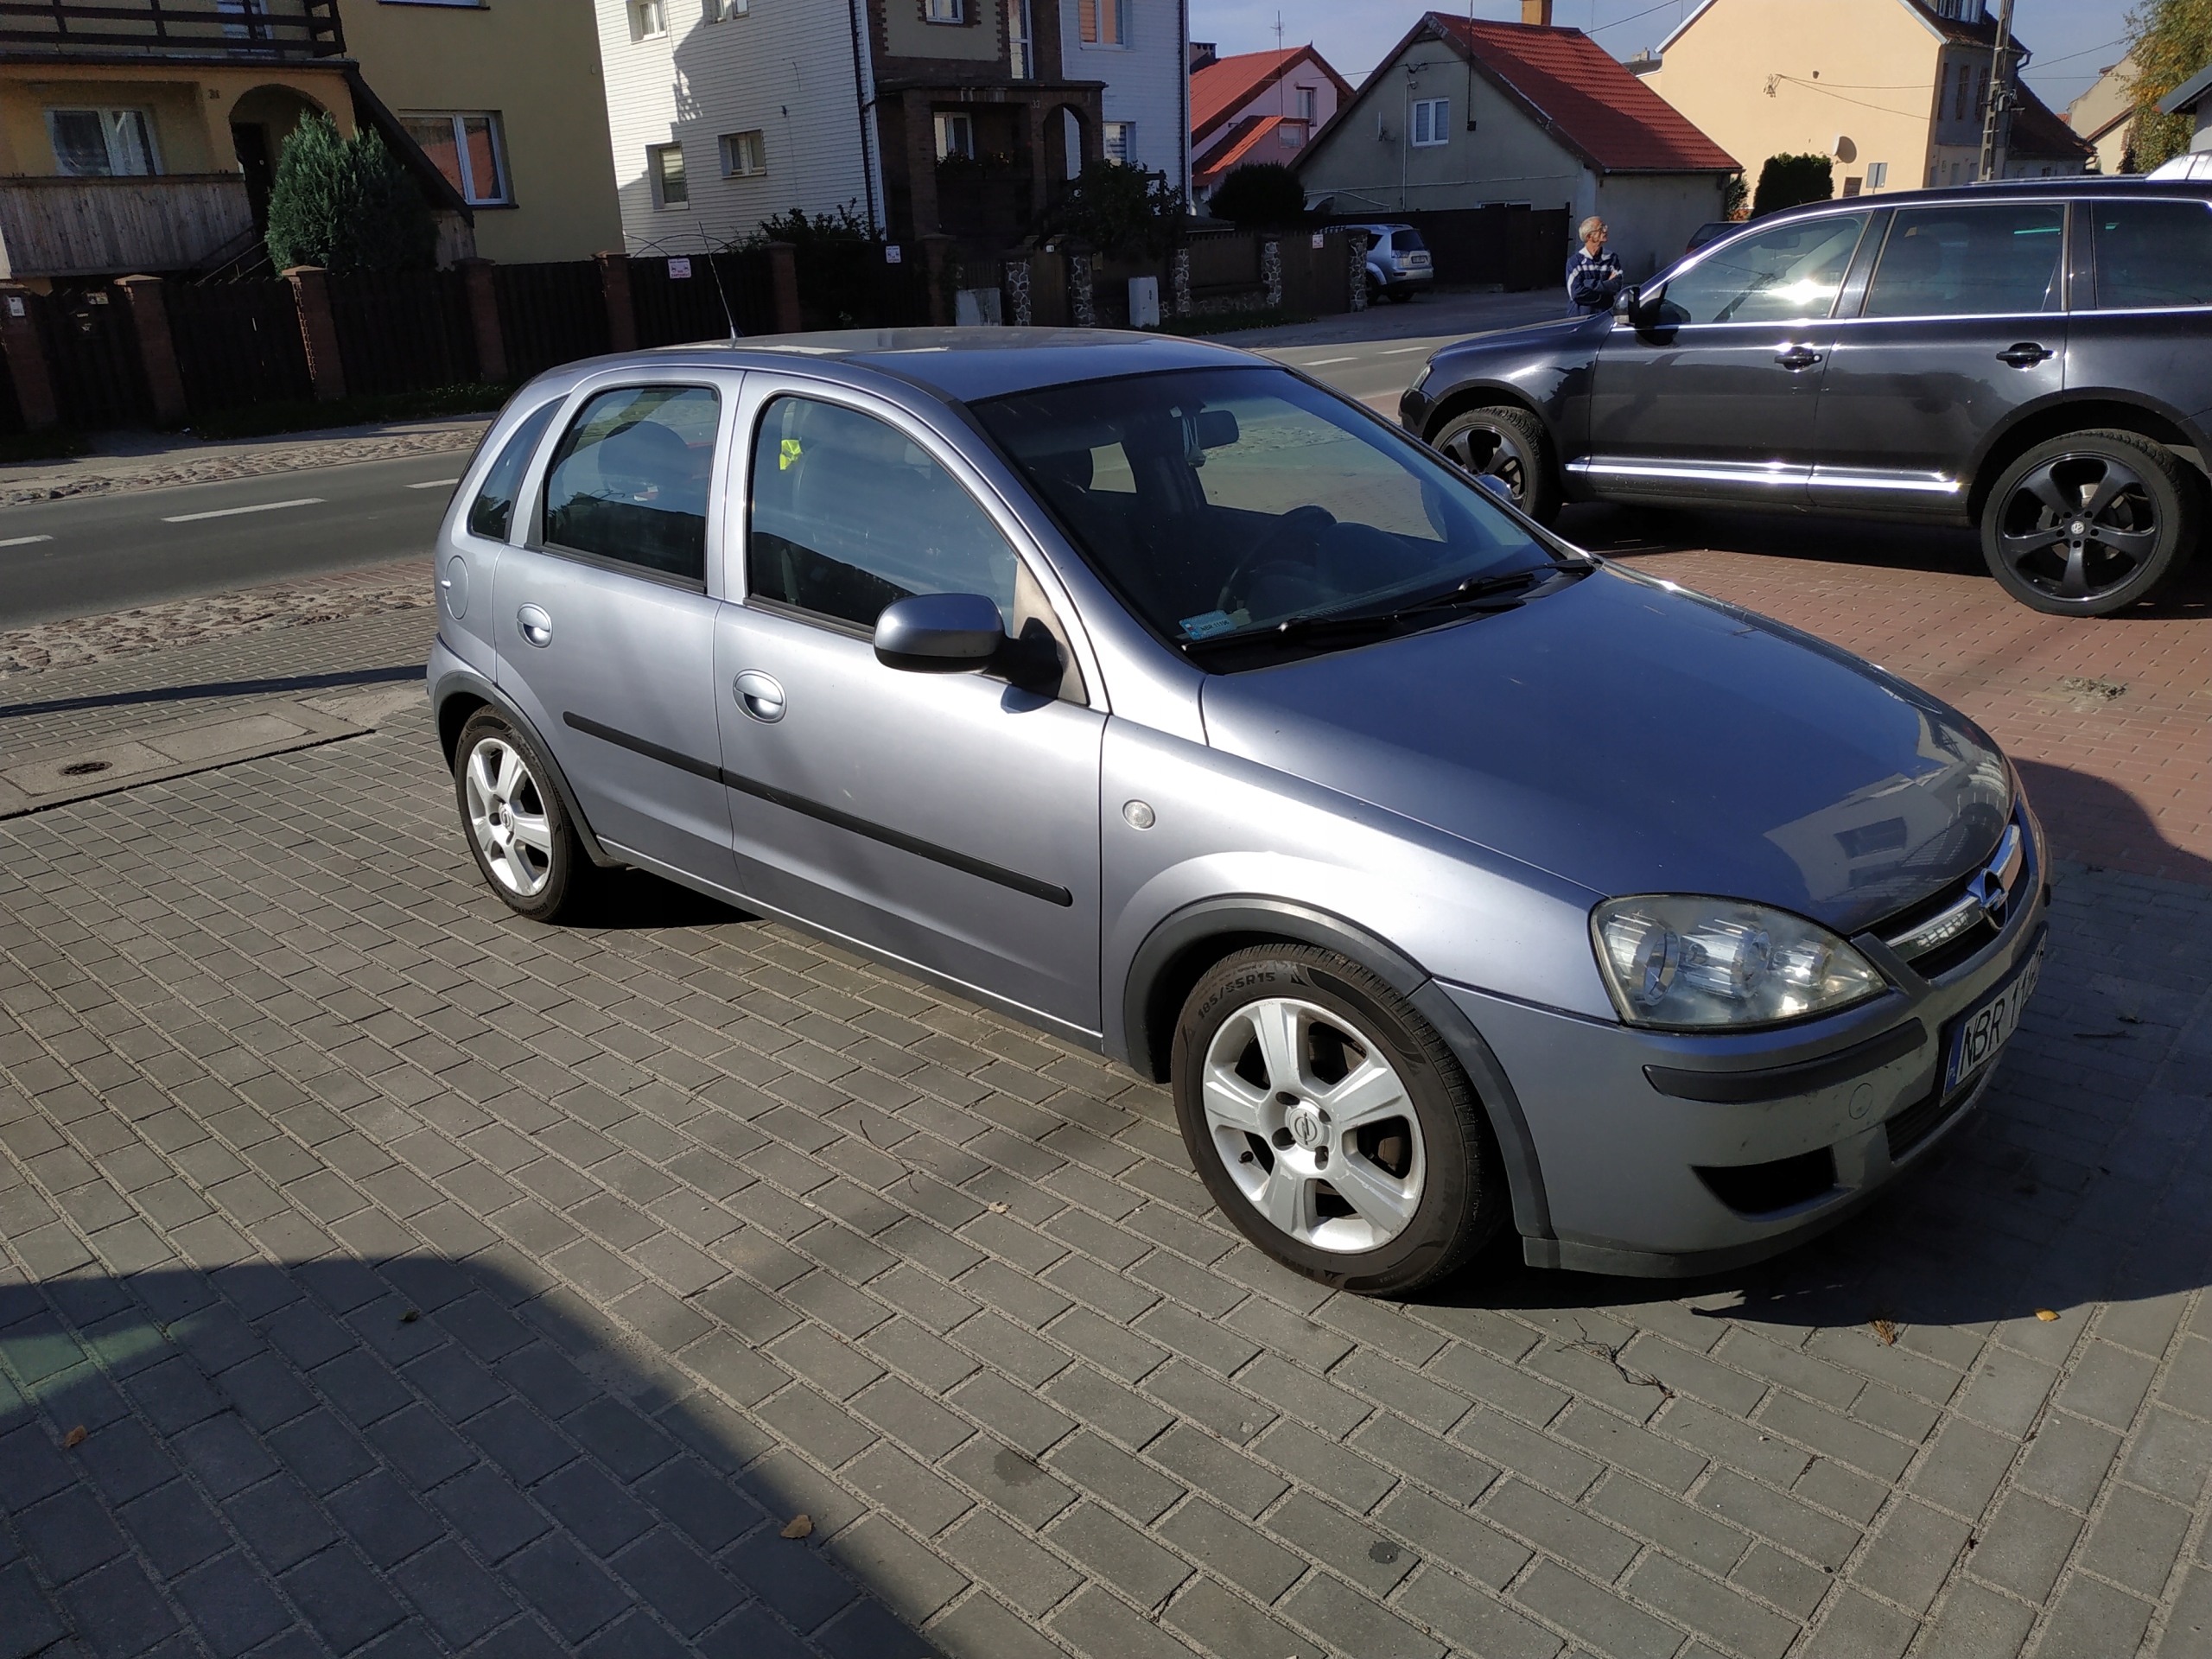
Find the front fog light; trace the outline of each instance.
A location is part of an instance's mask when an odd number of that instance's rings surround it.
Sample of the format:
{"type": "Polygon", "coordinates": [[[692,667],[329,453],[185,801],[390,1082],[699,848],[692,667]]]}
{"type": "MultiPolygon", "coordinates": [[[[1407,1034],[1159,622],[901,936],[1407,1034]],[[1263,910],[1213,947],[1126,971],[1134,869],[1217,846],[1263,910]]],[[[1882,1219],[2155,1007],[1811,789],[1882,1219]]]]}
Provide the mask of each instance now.
{"type": "Polygon", "coordinates": [[[1592,940],[1602,976],[1624,1022],[1667,1029],[1766,1025],[1836,1011],[1881,992],[1885,982],[1851,945],[1818,925],[1782,911],[1741,901],[1693,896],[1653,895],[1607,901],[1592,913],[1592,940]]]}

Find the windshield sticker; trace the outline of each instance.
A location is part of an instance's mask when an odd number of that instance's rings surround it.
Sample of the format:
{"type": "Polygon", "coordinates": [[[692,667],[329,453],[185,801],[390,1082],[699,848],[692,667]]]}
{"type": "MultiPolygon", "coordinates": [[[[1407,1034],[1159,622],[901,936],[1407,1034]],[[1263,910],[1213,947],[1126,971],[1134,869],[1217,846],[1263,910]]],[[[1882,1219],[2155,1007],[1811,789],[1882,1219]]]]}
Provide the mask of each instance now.
{"type": "Polygon", "coordinates": [[[1217,609],[1199,615],[1182,620],[1179,625],[1186,636],[1192,639],[1204,639],[1233,629],[1236,625],[1235,620],[1224,611],[1217,609]]]}

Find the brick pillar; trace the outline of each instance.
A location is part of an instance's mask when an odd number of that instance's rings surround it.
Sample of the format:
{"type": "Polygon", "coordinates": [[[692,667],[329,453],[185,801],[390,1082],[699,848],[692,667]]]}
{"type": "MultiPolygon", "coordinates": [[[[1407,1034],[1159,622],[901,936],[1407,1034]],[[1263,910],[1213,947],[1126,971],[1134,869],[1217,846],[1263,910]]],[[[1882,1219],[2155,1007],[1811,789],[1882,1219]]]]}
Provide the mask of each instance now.
{"type": "Polygon", "coordinates": [[[499,308],[493,262],[479,257],[461,260],[457,267],[463,276],[481,378],[488,384],[505,384],[510,374],[499,308]]]}
{"type": "Polygon", "coordinates": [[[346,381],[330,304],[327,271],[317,266],[292,267],[281,273],[293,288],[315,398],[319,401],[340,401],[347,395],[346,381]]]}
{"type": "Polygon", "coordinates": [[[1348,264],[1350,286],[1349,308],[1351,312],[1363,311],[1368,306],[1365,255],[1368,245],[1366,236],[1356,231],[1346,234],[1344,241],[1349,252],[1348,264]]]}
{"type": "Polygon", "coordinates": [[[950,298],[945,290],[944,276],[954,238],[944,233],[931,233],[922,237],[929,282],[929,317],[932,326],[948,326],[954,322],[950,298]]]}
{"type": "Polygon", "coordinates": [[[625,251],[611,251],[597,254],[603,297],[608,321],[611,351],[626,352],[637,350],[638,338],[630,284],[628,257],[625,251]]]}
{"type": "Polygon", "coordinates": [[[35,313],[41,297],[19,283],[0,283],[0,349],[4,349],[6,370],[12,379],[18,405],[27,427],[35,429],[53,427],[59,423],[59,410],[35,313]]]}
{"type": "Polygon", "coordinates": [[[152,406],[155,425],[159,428],[181,427],[188,418],[188,405],[169,321],[163,280],[148,274],[123,277],[116,284],[123,292],[133,321],[152,406]]]}
{"type": "Polygon", "coordinates": [[[1172,251],[1170,270],[1170,295],[1166,306],[1167,315],[1179,317],[1192,315],[1192,307],[1189,250],[1187,245],[1179,245],[1172,251]]]}
{"type": "Polygon", "coordinates": [[[1033,305],[1031,285],[1031,269],[1027,251],[1009,251],[1001,257],[1001,290],[1004,296],[1004,312],[1001,321],[1008,326],[1028,327],[1033,323],[1033,305]]]}
{"type": "Polygon", "coordinates": [[[1066,261],[1070,323],[1075,327],[1091,327],[1096,326],[1095,296],[1093,291],[1093,257],[1088,251],[1076,251],[1069,254],[1066,261]]]}
{"type": "Polygon", "coordinates": [[[782,334],[801,332],[804,327],[799,302],[795,245],[786,242],[772,241],[767,245],[773,298],[775,331],[782,334]]]}
{"type": "Polygon", "coordinates": [[[1283,298],[1283,268],[1280,238],[1271,237],[1265,239],[1261,245],[1261,273],[1265,289],[1265,302],[1269,309],[1281,308],[1283,298]]]}

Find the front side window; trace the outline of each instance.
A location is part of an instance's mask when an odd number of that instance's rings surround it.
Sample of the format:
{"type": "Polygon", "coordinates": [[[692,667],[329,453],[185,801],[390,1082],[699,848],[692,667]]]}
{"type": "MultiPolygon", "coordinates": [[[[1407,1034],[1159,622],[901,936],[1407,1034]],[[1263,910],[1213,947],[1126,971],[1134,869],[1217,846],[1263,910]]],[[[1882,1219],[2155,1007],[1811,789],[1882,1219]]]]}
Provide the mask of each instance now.
{"type": "Polygon", "coordinates": [[[1987,315],[2035,313],[2057,307],[2064,211],[2059,205],[2029,203],[1900,209],[1895,215],[1870,285],[1863,315],[1871,317],[1987,315]]]}
{"type": "Polygon", "coordinates": [[[402,118],[408,133],[461,196],[472,205],[504,205],[510,200],[497,112],[409,114],[402,118]]]}
{"type": "Polygon", "coordinates": [[[758,176],[766,173],[764,132],[757,130],[723,136],[722,143],[723,172],[729,176],[758,176]]]}
{"type": "Polygon", "coordinates": [[[798,397],[772,401],[763,416],[753,454],[747,594],[857,628],[871,628],[885,606],[917,594],[982,594],[998,605],[1004,625],[1014,622],[1018,562],[1013,548],[970,494],[923,448],[887,423],[854,410],[798,397]]]}
{"type": "Polygon", "coordinates": [[[1082,41],[1090,45],[1127,45],[1125,10],[1129,0],[1077,0],[1078,34],[1082,41]]]}
{"type": "Polygon", "coordinates": [[[561,405],[557,398],[532,412],[519,424],[481,480],[466,520],[469,533],[501,543],[509,539],[515,503],[522,479],[537,444],[561,405]]]}
{"type": "Polygon", "coordinates": [[[55,109],[48,111],[48,130],[59,170],[65,176],[145,176],[157,172],[149,117],[145,111],[135,109],[55,109]]]}
{"type": "Polygon", "coordinates": [[[1420,601],[1475,593],[1489,577],[1547,576],[1556,568],[1548,553],[1460,474],[1413,442],[1280,369],[1228,368],[1176,372],[1011,395],[977,403],[975,413],[1070,531],[1094,568],[1156,635],[1179,646],[1212,649],[1256,643],[1274,651],[1311,623],[1380,620],[1420,601]]]}
{"type": "Polygon", "coordinates": [[[2096,274],[2096,307],[2102,309],[2212,306],[2212,209],[2200,202],[2177,201],[2090,202],[2081,208],[2091,226],[2096,274]]]}
{"type": "Polygon", "coordinates": [[[1427,147],[1447,144],[1449,137],[1449,99],[1416,100],[1412,105],[1412,143],[1416,147],[1427,147]]]}
{"type": "Polygon", "coordinates": [[[1659,308],[1660,327],[1706,323],[1765,323],[1821,319],[1828,316],[1869,216],[1862,213],[1819,218],[1738,238],[1722,245],[1666,283],[1659,308]]]}
{"type": "Polygon", "coordinates": [[[626,387],[601,393],[589,401],[563,438],[552,461],[544,493],[543,541],[550,549],[578,553],[703,585],[707,509],[719,413],[717,394],[706,387],[626,387]]]}
{"type": "Polygon", "coordinates": [[[664,208],[680,207],[688,204],[688,186],[683,150],[678,143],[649,149],[649,169],[656,205],[664,208]]]}

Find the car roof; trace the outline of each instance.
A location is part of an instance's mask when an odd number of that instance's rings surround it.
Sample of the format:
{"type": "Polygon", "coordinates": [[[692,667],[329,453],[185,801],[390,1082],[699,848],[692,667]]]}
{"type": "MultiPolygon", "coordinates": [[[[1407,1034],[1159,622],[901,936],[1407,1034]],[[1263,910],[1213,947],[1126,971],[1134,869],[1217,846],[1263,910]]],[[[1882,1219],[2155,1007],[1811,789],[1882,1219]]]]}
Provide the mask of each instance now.
{"type": "Polygon", "coordinates": [[[1203,340],[1125,330],[1001,327],[961,327],[831,331],[696,343],[593,360],[591,367],[602,370],[623,363],[678,360],[725,367],[785,368],[838,365],[872,369],[963,403],[1052,385],[1194,367],[1278,366],[1252,354],[1203,340]]]}
{"type": "Polygon", "coordinates": [[[2024,194],[2041,197],[2091,195],[2103,200],[2115,194],[2167,198],[2187,195],[2212,201],[2212,180],[2152,179],[2145,175],[2084,175],[2006,181],[1831,199],[1795,207],[1743,222],[1738,229],[1824,213],[1953,202],[1986,202],[1999,195],[2024,194]]]}

